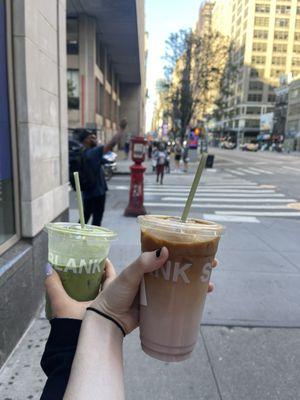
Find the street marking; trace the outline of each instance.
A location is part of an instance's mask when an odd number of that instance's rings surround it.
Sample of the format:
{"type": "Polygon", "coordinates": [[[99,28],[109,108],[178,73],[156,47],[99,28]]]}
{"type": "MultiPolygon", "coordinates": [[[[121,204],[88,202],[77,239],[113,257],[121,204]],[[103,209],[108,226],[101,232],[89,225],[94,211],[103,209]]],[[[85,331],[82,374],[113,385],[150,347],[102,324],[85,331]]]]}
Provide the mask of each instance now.
{"type": "MultiPolygon", "coordinates": [[[[275,191],[270,189],[264,190],[257,188],[249,190],[241,189],[242,190],[236,189],[211,189],[201,188],[197,190],[197,193],[250,193],[266,193],[264,194],[270,193],[274,193],[275,191]]],[[[150,189],[146,188],[144,192],[152,193],[152,192],[165,194],[163,193],[178,193],[179,190],[183,193],[189,193],[189,189],[173,189],[175,190],[162,188],[150,189]]]]}
{"type": "Polygon", "coordinates": [[[129,186],[110,186],[109,184],[109,189],[118,190],[129,190],[129,186]]]}
{"type": "Polygon", "coordinates": [[[223,215],[214,214],[203,214],[203,218],[206,220],[209,220],[219,222],[234,222],[253,223],[260,223],[260,222],[256,217],[246,216],[223,215]]]}
{"type": "MultiPolygon", "coordinates": [[[[240,199],[230,198],[231,199],[225,198],[208,198],[196,197],[195,196],[194,201],[207,202],[209,201],[214,202],[227,202],[234,203],[232,202],[239,203],[289,203],[297,201],[294,199],[287,199],[283,198],[283,199],[261,198],[257,199],[257,198],[252,199],[254,198],[249,199],[249,198],[240,199]]],[[[163,197],[162,196],[161,201],[181,201],[185,199],[181,197],[163,197]]]]}
{"type": "MultiPolygon", "coordinates": [[[[222,197],[226,196],[226,198],[252,198],[250,197],[259,198],[285,198],[285,195],[280,193],[270,193],[264,194],[266,193],[251,193],[247,194],[243,193],[242,194],[238,193],[203,193],[199,194],[199,191],[197,195],[201,195],[201,198],[206,198],[212,196],[215,198],[222,197]]],[[[167,192],[155,192],[147,193],[146,191],[145,195],[152,196],[172,196],[176,195],[177,197],[181,197],[185,199],[186,199],[187,194],[183,193],[167,192]]]]}
{"type": "Polygon", "coordinates": [[[239,171],[242,171],[249,174],[256,175],[261,175],[259,173],[252,171],[248,169],[239,168],[239,171]]]}
{"type": "MultiPolygon", "coordinates": [[[[287,210],[288,209],[287,205],[235,205],[231,205],[223,204],[225,205],[207,204],[197,204],[193,203],[191,208],[199,208],[218,209],[216,208],[223,209],[283,209],[287,210]]],[[[145,206],[152,207],[163,207],[182,208],[186,205],[185,204],[184,202],[180,203],[172,203],[164,204],[160,202],[159,203],[155,202],[147,202],[146,201],[145,206]]]]}
{"type": "Polygon", "coordinates": [[[283,166],[283,168],[298,172],[300,173],[300,169],[287,166],[283,166]]]}
{"type": "MultiPolygon", "coordinates": [[[[222,183],[223,184],[215,185],[217,184],[211,185],[203,184],[202,186],[203,188],[212,189],[220,189],[224,188],[224,189],[228,188],[245,189],[259,188],[263,185],[253,184],[234,184],[230,183],[226,184],[222,183]]],[[[184,189],[189,190],[191,186],[185,185],[164,185],[161,187],[157,185],[145,185],[145,188],[154,189],[160,189],[158,188],[165,189],[184,189]]],[[[124,187],[122,186],[115,186],[118,187],[124,187]]]]}
{"type": "Polygon", "coordinates": [[[241,176],[245,176],[245,173],[244,173],[240,171],[232,170],[228,170],[229,173],[235,174],[241,176]]]}
{"type": "Polygon", "coordinates": [[[299,216],[300,218],[300,212],[289,212],[291,211],[283,212],[268,212],[244,211],[246,212],[240,211],[216,211],[216,214],[221,215],[235,215],[254,216],[261,216],[261,217],[265,216],[284,217],[290,217],[299,216]]]}
{"type": "Polygon", "coordinates": [[[261,169],[253,168],[255,167],[250,167],[249,169],[255,172],[263,173],[266,174],[273,175],[273,172],[261,169]]]}

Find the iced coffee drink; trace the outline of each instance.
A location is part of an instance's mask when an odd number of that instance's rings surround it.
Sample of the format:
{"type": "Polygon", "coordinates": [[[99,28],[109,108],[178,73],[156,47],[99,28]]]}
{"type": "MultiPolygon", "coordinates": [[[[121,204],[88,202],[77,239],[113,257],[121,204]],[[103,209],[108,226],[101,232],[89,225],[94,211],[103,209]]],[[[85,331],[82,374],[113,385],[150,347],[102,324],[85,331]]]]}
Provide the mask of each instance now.
{"type": "Polygon", "coordinates": [[[140,292],[140,330],[141,344],[144,352],[153,357],[165,361],[181,361],[188,358],[192,352],[197,340],[201,318],[203,310],[212,268],[212,263],[215,257],[223,227],[212,222],[190,219],[186,223],[182,223],[179,218],[162,216],[140,216],[139,220],[141,228],[141,239],[142,251],[152,251],[165,246],[169,251],[169,258],[166,264],[159,270],[145,275],[140,292]]]}

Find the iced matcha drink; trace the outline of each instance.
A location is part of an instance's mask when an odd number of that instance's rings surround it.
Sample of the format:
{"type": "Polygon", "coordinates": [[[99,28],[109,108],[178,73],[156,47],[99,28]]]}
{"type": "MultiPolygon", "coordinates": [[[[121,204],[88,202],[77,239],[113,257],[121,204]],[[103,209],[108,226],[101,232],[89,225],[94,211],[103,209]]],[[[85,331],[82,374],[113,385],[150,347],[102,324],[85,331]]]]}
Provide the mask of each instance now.
{"type": "MultiPolygon", "coordinates": [[[[79,224],[69,223],[60,223],[48,223],[45,228],[48,233],[48,261],[58,273],[62,281],[64,287],[69,296],[78,301],[84,301],[93,300],[99,292],[104,268],[105,260],[109,252],[111,241],[116,238],[116,234],[111,230],[100,227],[86,225],[83,230],[79,224]]],[[[47,301],[46,306],[46,315],[49,320],[51,317],[51,310],[47,301]]]]}

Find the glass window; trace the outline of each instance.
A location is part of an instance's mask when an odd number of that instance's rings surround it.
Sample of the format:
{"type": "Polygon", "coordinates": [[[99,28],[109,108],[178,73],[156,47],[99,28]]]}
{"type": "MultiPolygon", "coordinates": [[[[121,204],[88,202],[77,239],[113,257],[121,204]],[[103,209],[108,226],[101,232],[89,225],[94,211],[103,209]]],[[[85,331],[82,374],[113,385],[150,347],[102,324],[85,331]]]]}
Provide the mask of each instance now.
{"type": "Polygon", "coordinates": [[[263,82],[257,81],[251,81],[249,84],[249,90],[258,91],[262,91],[263,89],[263,82]]]}
{"type": "Polygon", "coordinates": [[[0,253],[5,248],[4,244],[11,238],[16,235],[17,231],[15,209],[14,175],[13,172],[13,153],[12,128],[10,118],[10,105],[9,78],[7,44],[6,10],[4,1],[0,0],[0,81],[0,253]]]}
{"type": "Polygon", "coordinates": [[[260,120],[252,119],[254,120],[246,120],[245,125],[246,127],[251,128],[259,128],[260,124],[260,120]]]}
{"type": "Polygon", "coordinates": [[[270,5],[268,4],[256,4],[255,11],[261,13],[269,13],[270,11],[270,5]]]}
{"type": "Polygon", "coordinates": [[[259,107],[247,107],[247,114],[250,115],[257,115],[261,114],[261,108],[259,107]]]}
{"type": "Polygon", "coordinates": [[[79,86],[79,71],[75,69],[69,69],[67,72],[67,82],[68,102],[68,108],[71,109],[77,109],[77,111],[80,107],[79,86]]]}
{"type": "Polygon", "coordinates": [[[274,39],[281,40],[287,40],[289,35],[289,32],[287,31],[275,31],[274,34],[274,39]]]}
{"type": "Polygon", "coordinates": [[[255,64],[265,64],[266,60],[266,57],[264,56],[252,56],[252,63],[255,64]]]}
{"type": "Polygon", "coordinates": [[[291,12],[291,6],[283,5],[277,5],[276,8],[276,13],[279,14],[290,14],[291,12]]]}
{"type": "Polygon", "coordinates": [[[266,52],[267,48],[267,43],[263,43],[259,42],[258,43],[254,42],[253,45],[253,51],[256,52],[266,52]]]}
{"type": "Polygon", "coordinates": [[[279,43],[274,43],[273,47],[273,51],[279,53],[277,52],[282,53],[288,52],[287,51],[287,44],[279,43]]]}
{"type": "Polygon", "coordinates": [[[283,18],[276,18],[275,21],[275,25],[278,27],[288,27],[289,25],[289,19],[283,18]]]}
{"type": "Polygon", "coordinates": [[[248,101],[253,102],[261,102],[262,100],[262,95],[260,94],[249,94],[248,97],[248,101]]]}
{"type": "Polygon", "coordinates": [[[261,39],[268,39],[268,31],[266,30],[254,30],[254,38],[261,39]]]}
{"type": "Polygon", "coordinates": [[[67,54],[71,54],[75,55],[79,53],[79,44],[78,19],[74,18],[68,18],[67,21],[67,54]]]}
{"type": "Polygon", "coordinates": [[[104,93],[105,101],[104,99],[105,103],[104,105],[105,109],[105,116],[107,119],[111,119],[111,97],[109,93],[105,90],[105,95],[104,93]]]}
{"type": "Polygon", "coordinates": [[[269,24],[269,18],[267,17],[255,17],[255,26],[268,26],[269,24]]]}

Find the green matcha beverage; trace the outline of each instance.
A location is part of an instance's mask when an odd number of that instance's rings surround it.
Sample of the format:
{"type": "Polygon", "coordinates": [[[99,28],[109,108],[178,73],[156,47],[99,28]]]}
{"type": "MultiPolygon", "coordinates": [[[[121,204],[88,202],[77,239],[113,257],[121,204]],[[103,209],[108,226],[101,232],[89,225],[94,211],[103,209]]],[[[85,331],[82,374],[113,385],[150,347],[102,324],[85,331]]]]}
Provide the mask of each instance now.
{"type": "MultiPolygon", "coordinates": [[[[93,300],[97,295],[100,289],[104,268],[105,261],[109,252],[111,241],[117,237],[116,233],[108,229],[96,226],[86,225],[82,228],[80,224],[72,223],[59,222],[47,224],[45,228],[48,233],[48,261],[57,272],[68,295],[72,298],[78,301],[86,301],[93,300]]],[[[46,305],[46,315],[49,320],[51,317],[51,310],[47,300],[46,305]]]]}

